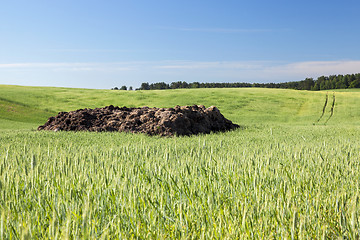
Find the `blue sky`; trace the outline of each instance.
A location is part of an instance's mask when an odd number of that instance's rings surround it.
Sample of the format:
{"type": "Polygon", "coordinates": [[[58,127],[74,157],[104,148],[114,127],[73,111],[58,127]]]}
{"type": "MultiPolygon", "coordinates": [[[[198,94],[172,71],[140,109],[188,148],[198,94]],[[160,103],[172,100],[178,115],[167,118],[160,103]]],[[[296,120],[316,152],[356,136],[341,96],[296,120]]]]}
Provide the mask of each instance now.
{"type": "Polygon", "coordinates": [[[123,85],[137,87],[143,82],[197,81],[202,82],[277,82],[301,80],[307,77],[317,77],[324,75],[354,73],[360,72],[360,48],[358,43],[360,38],[360,21],[359,17],[360,1],[351,0],[335,1],[331,0],[303,1],[278,0],[226,1],[209,0],[205,1],[145,0],[122,1],[108,0],[71,0],[54,1],[42,0],[12,1],[2,0],[0,10],[0,84],[10,84],[40,86],[54,86],[96,88],[109,88],[123,85]]]}

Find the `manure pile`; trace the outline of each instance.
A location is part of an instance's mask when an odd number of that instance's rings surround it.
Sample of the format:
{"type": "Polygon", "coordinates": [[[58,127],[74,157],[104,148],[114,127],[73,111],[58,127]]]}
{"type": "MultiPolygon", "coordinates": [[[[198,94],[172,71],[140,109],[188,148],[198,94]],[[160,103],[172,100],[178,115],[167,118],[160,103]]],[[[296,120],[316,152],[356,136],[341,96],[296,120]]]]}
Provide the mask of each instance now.
{"type": "Polygon", "coordinates": [[[87,109],[80,109],[75,111],[65,112],[59,112],[57,116],[49,118],[47,122],[43,125],[38,127],[38,130],[67,131],[93,131],[97,132],[108,131],[128,132],[137,133],[143,133],[150,135],[171,136],[176,135],[180,136],[198,134],[207,134],[212,132],[227,131],[239,127],[239,125],[233,123],[229,120],[225,118],[214,105],[206,109],[204,105],[182,106],[177,106],[173,108],[152,108],[146,107],[138,108],[116,107],[111,105],[103,108],[87,109]]]}

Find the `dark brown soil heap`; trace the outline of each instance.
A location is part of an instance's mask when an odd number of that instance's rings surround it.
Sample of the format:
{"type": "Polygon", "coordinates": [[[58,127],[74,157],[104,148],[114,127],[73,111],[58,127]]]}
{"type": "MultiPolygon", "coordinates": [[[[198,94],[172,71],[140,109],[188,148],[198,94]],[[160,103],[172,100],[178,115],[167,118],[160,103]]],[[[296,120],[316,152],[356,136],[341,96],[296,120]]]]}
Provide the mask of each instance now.
{"type": "Polygon", "coordinates": [[[139,108],[115,107],[111,105],[103,108],[87,109],[80,109],[75,111],[65,112],[60,112],[56,117],[50,117],[44,125],[38,127],[38,130],[67,131],[94,131],[98,132],[105,131],[116,131],[123,132],[144,133],[150,135],[170,136],[177,135],[189,135],[231,130],[240,126],[233,124],[230,120],[226,119],[214,105],[208,108],[202,105],[186,106],[171,108],[153,108],[145,107],[139,108]]]}

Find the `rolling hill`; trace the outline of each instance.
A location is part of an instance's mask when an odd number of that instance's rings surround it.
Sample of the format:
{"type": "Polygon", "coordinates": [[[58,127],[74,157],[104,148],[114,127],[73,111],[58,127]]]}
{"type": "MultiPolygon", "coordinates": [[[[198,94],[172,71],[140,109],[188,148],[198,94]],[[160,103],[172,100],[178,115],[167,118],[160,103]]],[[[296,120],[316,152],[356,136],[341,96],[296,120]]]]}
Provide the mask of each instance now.
{"type": "Polygon", "coordinates": [[[225,117],[241,125],[262,124],[311,124],[318,119],[322,112],[326,95],[329,94],[329,102],[324,116],[324,120],[329,116],[332,100],[332,94],[335,94],[335,105],[334,114],[329,124],[342,122],[346,124],[359,124],[360,112],[357,106],[360,99],[360,94],[359,90],[329,91],[322,91],[318,92],[277,89],[248,88],[232,89],[186,89],[142,91],[121,91],[44,87],[31,87],[4,85],[0,85],[0,129],[22,129],[33,128],[45,122],[48,117],[55,115],[61,111],[70,111],[82,108],[90,108],[101,107],[109,105],[135,107],[147,106],[154,107],[173,107],[177,105],[201,105],[209,106],[214,105],[218,107],[225,117]]]}

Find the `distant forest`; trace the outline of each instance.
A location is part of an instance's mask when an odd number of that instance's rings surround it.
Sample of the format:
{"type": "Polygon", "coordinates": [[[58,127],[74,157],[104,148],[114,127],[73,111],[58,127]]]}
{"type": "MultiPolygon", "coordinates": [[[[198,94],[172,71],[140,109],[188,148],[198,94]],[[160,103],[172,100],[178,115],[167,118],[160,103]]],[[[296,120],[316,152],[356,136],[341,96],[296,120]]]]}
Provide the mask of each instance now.
{"type": "MultiPolygon", "coordinates": [[[[196,82],[188,83],[184,81],[179,81],[168,84],[164,82],[152,83],[142,83],[140,87],[135,90],[152,90],[169,89],[192,88],[244,88],[248,87],[271,88],[296,89],[297,90],[314,90],[312,91],[335,89],[360,88],[360,73],[356,74],[337,75],[323,76],[320,77],[315,80],[312,78],[307,78],[301,81],[295,81],[280,83],[204,83],[196,82]]],[[[127,90],[127,86],[122,86],[120,89],[116,87],[112,90],[127,90]]],[[[132,86],[128,89],[132,91],[132,86]]]]}

